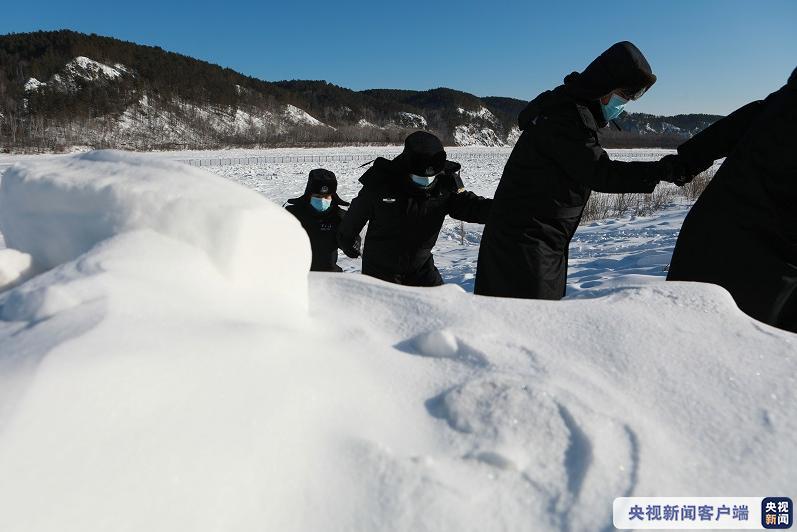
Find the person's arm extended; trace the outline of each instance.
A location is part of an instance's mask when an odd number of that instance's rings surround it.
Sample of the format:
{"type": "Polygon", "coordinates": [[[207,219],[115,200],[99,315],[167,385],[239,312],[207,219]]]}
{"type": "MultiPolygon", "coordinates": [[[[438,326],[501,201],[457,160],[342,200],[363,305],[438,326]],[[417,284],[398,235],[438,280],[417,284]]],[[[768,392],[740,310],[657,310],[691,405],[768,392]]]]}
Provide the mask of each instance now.
{"type": "Polygon", "coordinates": [[[610,159],[606,151],[598,144],[591,131],[577,123],[573,123],[562,117],[552,117],[546,119],[536,137],[538,141],[538,148],[543,155],[547,156],[560,166],[570,178],[598,192],[615,193],[630,192],[651,193],[660,180],[672,180],[682,171],[673,155],[659,161],[619,161],[610,159]]]}
{"type": "Polygon", "coordinates": [[[353,199],[338,229],[337,238],[339,248],[348,256],[352,258],[357,258],[360,254],[360,233],[365,225],[371,217],[372,209],[372,200],[370,191],[364,185],[361,189],[357,197],[353,199]]]}
{"type": "Polygon", "coordinates": [[[678,152],[693,168],[698,173],[710,167],[715,160],[726,157],[749,128],[752,122],[765,106],[764,100],[758,100],[750,103],[740,108],[706,128],[678,147],[678,152]]]}
{"type": "Polygon", "coordinates": [[[451,180],[452,193],[449,198],[448,209],[448,215],[455,219],[475,223],[485,224],[489,216],[492,203],[492,199],[484,198],[466,190],[460,174],[461,165],[457,162],[447,161],[445,173],[447,178],[451,180]]]}
{"type": "Polygon", "coordinates": [[[452,218],[467,222],[485,224],[488,218],[493,200],[479,196],[472,192],[468,191],[454,192],[449,202],[449,214],[452,218]]]}

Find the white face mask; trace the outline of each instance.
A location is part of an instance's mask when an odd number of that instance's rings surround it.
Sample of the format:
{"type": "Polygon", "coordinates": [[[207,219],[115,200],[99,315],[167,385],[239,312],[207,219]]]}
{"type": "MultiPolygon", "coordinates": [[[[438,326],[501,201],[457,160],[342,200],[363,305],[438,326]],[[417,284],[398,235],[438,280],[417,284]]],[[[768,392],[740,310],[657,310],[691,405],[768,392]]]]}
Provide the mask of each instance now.
{"type": "Polygon", "coordinates": [[[422,187],[429,187],[433,183],[437,176],[420,176],[411,174],[411,178],[414,183],[422,187]]]}

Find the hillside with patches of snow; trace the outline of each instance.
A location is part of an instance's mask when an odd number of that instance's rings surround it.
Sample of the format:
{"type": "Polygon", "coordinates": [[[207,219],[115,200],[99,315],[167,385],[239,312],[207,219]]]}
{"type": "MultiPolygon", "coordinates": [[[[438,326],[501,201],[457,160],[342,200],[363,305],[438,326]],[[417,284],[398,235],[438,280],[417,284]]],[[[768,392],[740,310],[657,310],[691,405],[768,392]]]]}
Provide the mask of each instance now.
{"type": "MultiPolygon", "coordinates": [[[[0,36],[0,118],[0,148],[46,151],[66,150],[76,146],[109,147],[141,150],[185,148],[200,149],[239,146],[292,146],[365,143],[396,144],[412,131],[423,129],[437,134],[446,145],[494,147],[512,145],[518,139],[517,114],[527,102],[512,98],[482,97],[446,88],[417,91],[382,89],[354,91],[323,81],[300,80],[272,82],[255,79],[218,66],[153,47],[64,30],[0,36]]],[[[620,139],[608,131],[606,145],[672,147],[717,118],[706,115],[667,117],[627,114],[618,121],[627,133],[620,139]]]]}

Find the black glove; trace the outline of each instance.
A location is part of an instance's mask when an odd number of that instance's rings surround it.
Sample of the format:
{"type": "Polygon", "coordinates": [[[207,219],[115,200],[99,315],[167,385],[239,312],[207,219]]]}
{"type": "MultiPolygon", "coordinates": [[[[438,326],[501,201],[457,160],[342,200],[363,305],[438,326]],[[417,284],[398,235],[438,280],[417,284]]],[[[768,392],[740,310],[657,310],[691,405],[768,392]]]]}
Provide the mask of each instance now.
{"type": "Polygon", "coordinates": [[[675,154],[670,154],[662,158],[659,162],[661,163],[663,172],[661,180],[673,183],[679,186],[682,186],[692,181],[697,174],[691,166],[681,157],[675,154]]]}
{"type": "Polygon", "coordinates": [[[361,254],[361,239],[359,235],[355,237],[355,238],[351,246],[341,247],[341,249],[347,257],[352,258],[358,258],[361,254]]]}

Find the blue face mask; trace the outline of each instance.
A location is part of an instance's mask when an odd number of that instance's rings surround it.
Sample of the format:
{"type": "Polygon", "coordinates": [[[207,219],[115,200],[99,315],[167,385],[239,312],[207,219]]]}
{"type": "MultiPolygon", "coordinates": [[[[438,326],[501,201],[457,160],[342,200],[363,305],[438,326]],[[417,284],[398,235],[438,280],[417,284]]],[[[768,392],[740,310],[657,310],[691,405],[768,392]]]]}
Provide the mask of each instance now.
{"type": "Polygon", "coordinates": [[[320,212],[324,212],[331,206],[332,200],[330,199],[312,196],[311,195],[310,202],[311,206],[316,210],[320,212]]]}
{"type": "Polygon", "coordinates": [[[414,183],[422,187],[429,187],[433,183],[437,176],[432,176],[428,177],[424,176],[411,175],[410,177],[414,183]]]}
{"type": "Polygon", "coordinates": [[[615,94],[612,94],[608,103],[606,104],[601,103],[602,112],[606,120],[610,121],[618,117],[623,112],[625,104],[629,101],[615,94]]]}

